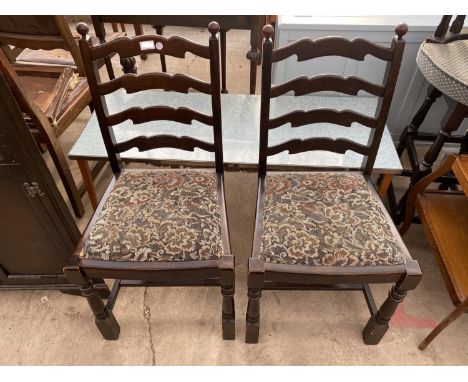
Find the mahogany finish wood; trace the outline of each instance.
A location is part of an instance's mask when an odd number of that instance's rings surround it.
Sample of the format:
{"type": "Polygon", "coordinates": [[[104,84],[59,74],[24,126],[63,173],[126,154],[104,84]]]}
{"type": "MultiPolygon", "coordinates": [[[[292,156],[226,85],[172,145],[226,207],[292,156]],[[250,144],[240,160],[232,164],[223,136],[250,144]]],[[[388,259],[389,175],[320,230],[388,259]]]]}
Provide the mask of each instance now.
{"type": "Polygon", "coordinates": [[[181,37],[175,36],[168,38],[156,35],[143,35],[132,37],[121,37],[110,42],[104,45],[99,45],[90,53],[93,60],[101,59],[115,52],[118,52],[123,57],[137,56],[141,51],[148,53],[156,53],[173,56],[179,58],[185,58],[186,53],[188,52],[203,58],[209,59],[209,47],[193,42],[181,37]],[[154,48],[142,48],[141,42],[153,42],[154,48]]]}
{"type": "Polygon", "coordinates": [[[406,233],[412,222],[414,210],[417,210],[450,296],[453,304],[457,307],[419,344],[419,350],[424,350],[435,337],[452,322],[468,309],[468,258],[466,250],[468,246],[468,195],[468,156],[458,156],[451,154],[443,164],[437,170],[423,178],[412,187],[408,196],[405,220],[400,230],[402,234],[406,233]],[[452,170],[460,183],[463,191],[426,190],[428,186],[439,177],[452,170]]]}
{"type": "Polygon", "coordinates": [[[131,94],[132,93],[152,89],[160,89],[176,91],[182,93],[188,93],[189,89],[193,89],[208,94],[212,93],[210,83],[205,82],[183,74],[176,74],[172,75],[165,73],[148,73],[139,75],[133,74],[126,74],[116,79],[98,85],[98,91],[100,95],[103,95],[111,93],[121,88],[125,89],[127,93],[131,94]]]}
{"type": "MultiPolygon", "coordinates": [[[[235,339],[234,282],[234,257],[231,253],[225,203],[223,166],[219,58],[219,42],[217,36],[221,27],[215,22],[211,22],[208,27],[210,35],[208,48],[184,39],[183,49],[193,52],[199,52],[210,61],[210,78],[209,89],[205,89],[212,97],[212,117],[187,108],[175,108],[163,106],[152,106],[144,109],[138,108],[131,108],[110,116],[101,90],[107,85],[118,81],[102,82],[95,61],[113,51],[122,57],[130,52],[138,56],[143,50],[133,50],[141,45],[137,42],[153,38],[149,36],[122,39],[113,43],[104,43],[98,47],[91,46],[87,38],[89,29],[85,23],[77,24],[77,30],[82,36],[80,47],[101,130],[114,175],[85,232],[77,246],[73,260],[64,270],[71,283],[79,285],[82,295],[86,298],[95,316],[96,324],[105,339],[114,340],[118,338],[120,329],[112,310],[121,287],[138,286],[220,286],[222,297],[221,321],[224,339],[235,339]],[[196,147],[215,153],[216,181],[218,200],[220,211],[220,224],[223,247],[223,254],[219,260],[173,262],[138,262],[89,260],[80,257],[83,245],[100,214],[121,172],[118,154],[135,146],[141,151],[161,147],[170,147],[186,150],[192,150],[196,147]],[[214,143],[205,142],[189,137],[176,137],[167,135],[141,136],[118,143],[113,138],[111,125],[131,118],[135,124],[151,120],[167,119],[188,124],[194,119],[212,126],[214,134],[214,143]],[[91,279],[103,277],[116,280],[110,297],[106,305],[96,295],[91,279]]],[[[164,73],[144,75],[126,75],[124,81],[131,81],[130,92],[152,88],[180,91],[182,86],[191,86],[194,82],[186,76],[178,75],[170,76],[164,73]],[[163,79],[163,85],[154,79],[163,79]]],[[[180,39],[176,37],[169,39],[155,36],[167,46],[165,54],[180,54],[179,50],[170,46],[180,47],[180,39]]]]}
{"type": "Polygon", "coordinates": [[[268,124],[270,130],[281,126],[290,122],[291,127],[297,127],[309,124],[327,122],[350,127],[352,123],[356,122],[371,128],[375,128],[377,125],[377,119],[355,112],[348,110],[339,111],[331,109],[322,108],[306,111],[301,110],[292,112],[270,120],[268,124]]]}
{"type": "Polygon", "coordinates": [[[390,48],[385,48],[361,39],[351,41],[337,37],[325,38],[317,40],[303,39],[274,51],[272,44],[274,28],[267,24],[263,29],[264,37],[262,67],[262,86],[260,120],[260,137],[257,203],[252,254],[248,264],[248,302],[246,318],[246,343],[258,343],[260,328],[260,301],[263,289],[292,289],[307,290],[322,289],[363,290],[371,316],[363,331],[363,339],[366,344],[378,344],[388,329],[388,324],[397,307],[408,291],[416,287],[421,277],[421,272],[417,261],[412,259],[369,179],[385,125],[397,79],[405,44],[403,38],[408,28],[403,24],[396,27],[396,35],[390,48]],[[364,155],[362,171],[368,180],[369,191],[376,199],[406,257],[406,263],[398,266],[360,266],[352,267],[291,265],[267,263],[261,258],[261,248],[265,199],[265,181],[267,174],[267,157],[285,150],[292,154],[310,150],[323,150],[340,153],[351,150],[364,155]],[[303,76],[280,85],[271,86],[271,73],[272,63],[296,54],[299,61],[323,56],[336,55],[361,60],[368,54],[388,61],[383,84],[373,84],[355,77],[345,78],[338,76],[323,75],[310,78],[303,76]],[[327,109],[319,109],[307,111],[296,111],[270,120],[270,99],[293,90],[295,96],[324,90],[332,90],[355,95],[362,89],[380,97],[374,118],[347,110],[341,112],[327,109]],[[288,123],[293,127],[319,122],[327,122],[348,126],[357,121],[370,128],[370,136],[367,146],[344,139],[314,138],[302,140],[295,139],[272,146],[268,145],[269,130],[288,123]],[[376,308],[369,286],[370,283],[395,283],[380,310],[376,308]]]}
{"type": "Polygon", "coordinates": [[[353,141],[346,139],[316,138],[302,140],[297,138],[275,146],[271,146],[267,148],[266,152],[269,156],[277,154],[283,151],[287,151],[291,154],[295,154],[312,150],[324,150],[332,152],[344,154],[347,150],[351,150],[363,155],[369,155],[370,150],[367,146],[358,144],[353,141]]]}
{"type": "Polygon", "coordinates": [[[156,106],[154,107],[149,107],[145,108],[137,107],[133,107],[117,113],[107,116],[107,119],[109,126],[116,125],[130,119],[135,124],[145,123],[146,122],[160,120],[167,120],[174,121],[186,124],[190,124],[194,119],[205,124],[214,126],[213,117],[184,107],[176,108],[165,106],[156,106]]]}
{"type": "Polygon", "coordinates": [[[322,91],[331,91],[340,92],[351,95],[357,95],[359,91],[363,90],[375,96],[384,96],[384,87],[380,85],[372,83],[354,76],[350,76],[345,78],[337,75],[319,75],[313,77],[301,76],[297,78],[276,86],[272,86],[271,91],[271,98],[276,97],[284,94],[290,91],[293,91],[295,96],[300,96],[322,91]]]}
{"type": "Polygon", "coordinates": [[[286,46],[274,50],[272,54],[272,62],[276,62],[284,60],[293,55],[297,55],[297,61],[304,61],[315,58],[329,56],[339,56],[361,61],[369,54],[382,60],[388,61],[392,61],[394,52],[392,48],[386,48],[369,41],[359,38],[352,40],[340,37],[326,37],[315,40],[308,38],[303,38],[286,46]]]}

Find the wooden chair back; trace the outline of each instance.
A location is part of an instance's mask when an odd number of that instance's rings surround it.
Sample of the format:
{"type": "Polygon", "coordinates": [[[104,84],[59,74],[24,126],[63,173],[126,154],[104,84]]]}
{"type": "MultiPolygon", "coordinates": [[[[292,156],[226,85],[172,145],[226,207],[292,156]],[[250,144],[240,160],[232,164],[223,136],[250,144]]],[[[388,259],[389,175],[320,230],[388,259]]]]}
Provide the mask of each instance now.
{"type": "Polygon", "coordinates": [[[36,50],[37,49],[49,50],[58,49],[62,49],[70,52],[77,67],[79,73],[82,77],[84,73],[83,65],[77,42],[74,38],[69,28],[64,16],[24,15],[19,16],[0,16],[0,45],[6,48],[10,45],[23,49],[27,48],[36,50]]]}
{"type": "Polygon", "coordinates": [[[92,47],[87,38],[88,26],[82,22],[77,25],[77,30],[82,36],[79,44],[97,117],[111,166],[115,173],[120,172],[118,157],[120,153],[135,147],[142,151],[165,147],[191,151],[198,148],[214,153],[217,173],[223,173],[223,162],[221,112],[219,42],[217,36],[220,28],[218,23],[212,21],[207,28],[211,34],[208,46],[195,43],[180,37],[175,36],[168,39],[158,35],[144,35],[131,38],[123,37],[92,47]],[[146,73],[141,75],[127,74],[106,82],[101,81],[98,70],[97,61],[116,52],[122,59],[142,54],[158,53],[183,58],[187,52],[210,60],[210,83],[179,73],[172,75],[161,72],[146,73]],[[212,103],[212,115],[207,115],[188,108],[174,108],[166,106],[153,106],[142,109],[133,107],[114,114],[109,114],[104,96],[121,88],[130,93],[153,89],[188,93],[190,88],[211,95],[212,103]],[[128,119],[137,124],[159,120],[166,120],[189,124],[194,120],[213,126],[214,144],[189,137],[179,137],[168,135],[139,136],[126,141],[116,143],[111,127],[128,119]],[[141,49],[143,43],[150,45],[150,49],[141,49]]]}
{"type": "Polygon", "coordinates": [[[304,38],[284,47],[273,49],[272,38],[275,29],[269,24],[263,28],[264,41],[263,46],[260,130],[259,175],[266,175],[267,157],[287,150],[291,154],[314,150],[323,150],[344,154],[348,149],[363,155],[362,172],[368,176],[372,171],[384,129],[393,96],[403,54],[405,42],[403,38],[408,29],[407,24],[399,24],[395,30],[397,35],[393,38],[390,49],[360,38],[349,40],[339,37],[328,37],[315,40],[304,38]],[[345,77],[334,75],[320,75],[312,77],[302,76],[273,87],[271,81],[272,64],[294,55],[301,61],[328,56],[339,56],[361,61],[369,54],[387,62],[383,84],[374,84],[356,76],[345,77]],[[348,110],[340,111],[328,109],[297,110],[270,120],[270,99],[292,91],[296,97],[322,91],[333,91],[355,96],[361,89],[379,98],[375,116],[371,117],[348,110]],[[303,140],[295,139],[273,146],[268,146],[268,135],[271,130],[288,123],[293,127],[325,122],[349,127],[355,121],[370,128],[371,132],[366,146],[346,139],[312,138],[303,140]]]}

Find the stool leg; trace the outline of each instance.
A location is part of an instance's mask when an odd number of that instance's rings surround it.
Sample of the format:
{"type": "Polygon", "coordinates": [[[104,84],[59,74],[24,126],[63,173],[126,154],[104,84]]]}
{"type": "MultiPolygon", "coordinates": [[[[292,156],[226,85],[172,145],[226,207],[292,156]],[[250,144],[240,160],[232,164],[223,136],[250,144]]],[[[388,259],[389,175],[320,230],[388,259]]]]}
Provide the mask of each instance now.
{"type": "Polygon", "coordinates": [[[425,155],[420,167],[422,175],[416,181],[418,180],[432,171],[432,165],[437,158],[446,140],[451,134],[454,131],[459,127],[468,112],[468,107],[458,102],[452,105],[446,113],[442,122],[442,128],[439,132],[438,136],[425,155]]]}
{"type": "MultiPolygon", "coordinates": [[[[417,183],[421,179],[432,172],[432,166],[439,154],[446,140],[451,134],[454,131],[458,128],[468,113],[468,107],[460,103],[453,103],[447,111],[442,121],[441,125],[443,126],[434,142],[426,153],[422,162],[419,166],[419,171],[413,173],[411,180],[411,186],[417,183]]],[[[402,197],[398,205],[398,213],[404,216],[404,212],[406,209],[406,202],[410,188],[409,188],[402,197]]]]}
{"type": "Polygon", "coordinates": [[[406,137],[417,132],[424,120],[433,104],[442,94],[438,89],[431,85],[427,88],[427,94],[424,101],[414,116],[410,124],[405,127],[399,139],[399,143],[397,147],[397,152],[400,157],[406,146],[406,137]]]}

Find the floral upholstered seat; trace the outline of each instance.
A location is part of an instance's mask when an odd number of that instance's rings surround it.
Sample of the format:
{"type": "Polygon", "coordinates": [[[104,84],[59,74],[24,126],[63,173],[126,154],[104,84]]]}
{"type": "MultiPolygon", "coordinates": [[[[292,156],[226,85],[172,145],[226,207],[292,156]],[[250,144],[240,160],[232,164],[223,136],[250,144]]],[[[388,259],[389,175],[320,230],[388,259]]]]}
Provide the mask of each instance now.
{"type": "Polygon", "coordinates": [[[82,255],[85,259],[123,261],[186,261],[219,259],[222,255],[222,244],[220,230],[220,215],[216,184],[216,175],[214,171],[206,170],[168,170],[153,169],[149,170],[125,170],[118,179],[83,248],[82,255]]]}
{"type": "Polygon", "coordinates": [[[266,176],[264,217],[263,224],[263,237],[261,245],[261,255],[266,263],[295,264],[315,266],[371,266],[404,264],[405,257],[396,239],[386,218],[369,189],[366,181],[361,173],[341,172],[320,172],[316,173],[270,173],[266,176]]]}

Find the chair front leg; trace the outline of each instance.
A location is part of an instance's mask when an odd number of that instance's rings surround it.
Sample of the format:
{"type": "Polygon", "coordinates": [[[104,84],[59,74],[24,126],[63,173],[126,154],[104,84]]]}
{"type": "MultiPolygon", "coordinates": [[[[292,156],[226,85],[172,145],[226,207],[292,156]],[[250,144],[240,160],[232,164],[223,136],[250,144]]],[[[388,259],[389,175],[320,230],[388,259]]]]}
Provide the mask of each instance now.
{"type": "Polygon", "coordinates": [[[246,332],[245,343],[258,343],[259,338],[260,320],[260,302],[262,291],[262,287],[264,283],[264,263],[262,260],[250,257],[248,265],[248,303],[246,315],[246,332]]]}
{"type": "Polygon", "coordinates": [[[112,312],[108,310],[103,301],[97,293],[93,281],[87,277],[83,275],[79,268],[80,267],[64,267],[64,273],[70,283],[78,285],[82,296],[86,298],[89,305],[95,317],[95,323],[101,333],[106,340],[114,340],[118,339],[120,331],[120,327],[112,312]]]}
{"type": "Polygon", "coordinates": [[[234,295],[235,289],[234,285],[225,286],[225,285],[221,287],[221,292],[223,297],[222,308],[222,324],[223,340],[235,340],[235,316],[234,295]]]}
{"type": "Polygon", "coordinates": [[[395,284],[390,291],[388,296],[376,314],[370,318],[363,331],[363,338],[366,345],[375,345],[379,343],[389,328],[389,322],[397,308],[398,304],[402,302],[407,293],[406,291],[399,289],[395,284]]]}
{"type": "Polygon", "coordinates": [[[408,290],[416,288],[422,276],[422,273],[416,260],[411,260],[406,263],[407,272],[391,289],[388,296],[376,314],[369,319],[362,333],[365,344],[370,345],[377,345],[386,333],[389,327],[389,322],[397,308],[398,304],[402,302],[406,295],[408,290]]]}
{"type": "Polygon", "coordinates": [[[248,303],[246,317],[246,334],[245,343],[258,343],[259,338],[260,320],[260,301],[262,290],[254,288],[248,288],[248,303]]]}
{"type": "Polygon", "coordinates": [[[223,340],[235,340],[235,311],[234,300],[235,286],[234,257],[231,255],[224,255],[221,260],[219,269],[219,273],[221,288],[221,292],[223,297],[222,306],[222,324],[223,340]]]}

